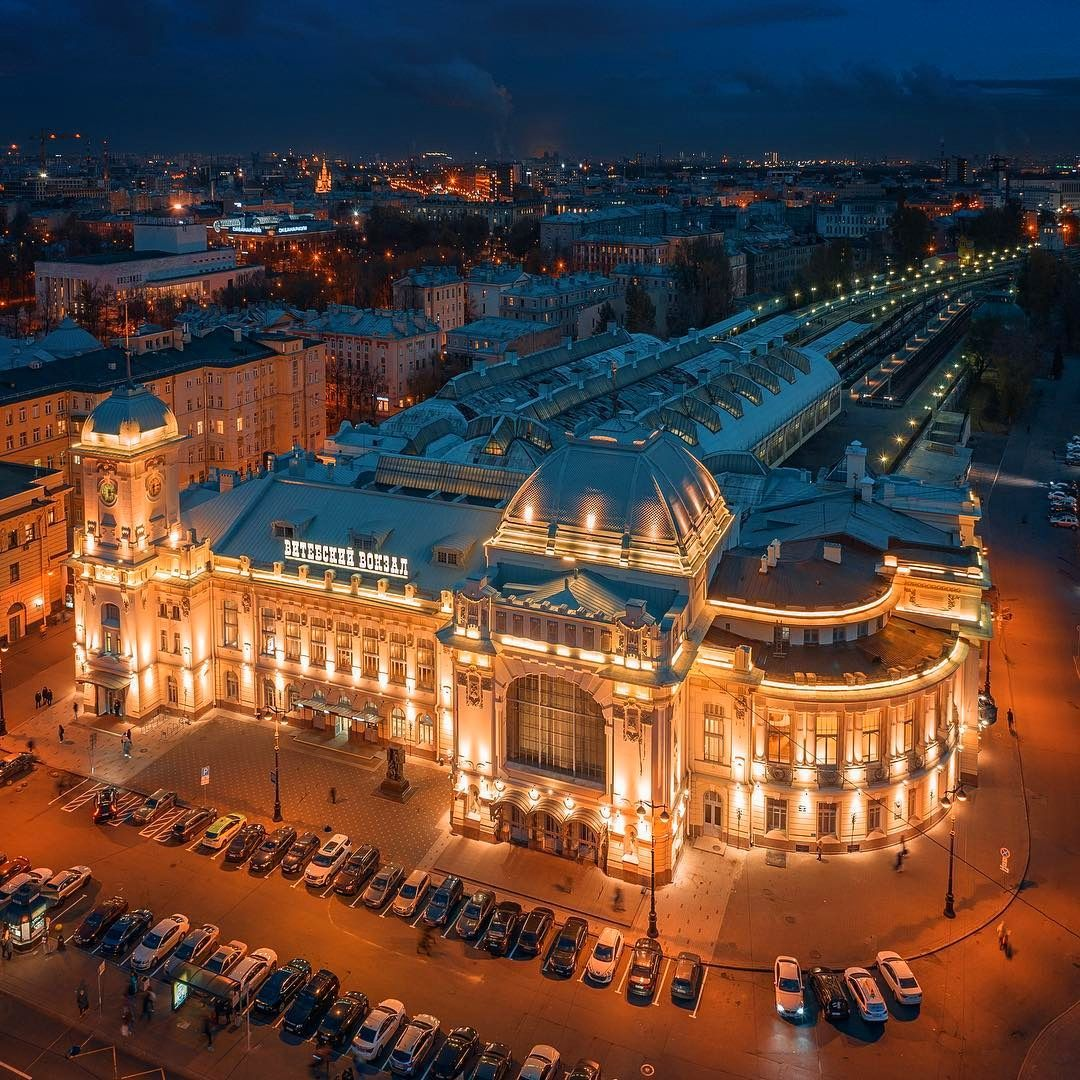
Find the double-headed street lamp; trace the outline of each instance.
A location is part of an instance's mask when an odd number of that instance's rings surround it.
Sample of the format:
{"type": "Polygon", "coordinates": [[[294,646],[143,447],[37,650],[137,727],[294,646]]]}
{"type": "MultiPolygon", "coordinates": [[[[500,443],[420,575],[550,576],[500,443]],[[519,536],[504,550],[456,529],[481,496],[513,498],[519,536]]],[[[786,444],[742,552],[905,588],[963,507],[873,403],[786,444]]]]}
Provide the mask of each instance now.
{"type": "MultiPolygon", "coordinates": [[[[650,865],[650,908],[647,935],[650,939],[656,939],[659,935],[657,924],[655,872],[655,864],[657,851],[655,830],[656,804],[642,800],[638,802],[637,811],[639,818],[644,818],[646,805],[653,813],[650,828],[651,842],[650,865]]],[[[667,825],[670,821],[670,815],[666,805],[662,804],[659,819],[662,824],[667,825]]]]}
{"type": "MultiPolygon", "coordinates": [[[[951,819],[949,839],[949,856],[947,890],[945,896],[944,916],[951,919],[955,918],[954,895],[954,859],[955,837],[955,813],[951,819]]],[[[956,801],[963,802],[968,798],[962,783],[951,791],[946,791],[941,800],[941,804],[947,811],[952,807],[954,796],[956,801]]]]}
{"type": "Polygon", "coordinates": [[[273,714],[275,724],[274,731],[274,762],[273,779],[275,791],[275,797],[272,820],[280,823],[283,819],[280,795],[280,759],[279,726],[280,711],[267,705],[263,712],[264,719],[273,714]]]}

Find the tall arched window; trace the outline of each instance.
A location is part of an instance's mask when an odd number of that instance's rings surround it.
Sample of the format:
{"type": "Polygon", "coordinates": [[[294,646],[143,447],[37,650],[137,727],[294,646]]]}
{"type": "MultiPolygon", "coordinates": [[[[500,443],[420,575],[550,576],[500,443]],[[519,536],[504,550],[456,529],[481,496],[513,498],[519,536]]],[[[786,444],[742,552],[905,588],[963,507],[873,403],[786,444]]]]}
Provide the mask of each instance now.
{"type": "Polygon", "coordinates": [[[264,707],[271,709],[277,709],[278,705],[276,685],[272,679],[265,679],[263,685],[263,701],[264,707]]]}
{"type": "Polygon", "coordinates": [[[101,618],[103,650],[106,654],[117,656],[121,655],[122,647],[120,628],[120,608],[115,604],[107,603],[102,606],[102,614],[101,618]]]}
{"type": "Polygon", "coordinates": [[[391,713],[391,737],[395,739],[407,740],[409,737],[408,725],[405,711],[399,707],[395,707],[391,713]]]}
{"type": "Polygon", "coordinates": [[[605,723],[601,708],[587,692],[564,679],[544,674],[530,674],[514,680],[508,689],[506,700],[507,755],[510,760],[548,772],[591,781],[603,781],[605,774],[605,723]]]}
{"type": "Polygon", "coordinates": [[[167,699],[169,704],[174,705],[178,704],[179,697],[178,692],[178,684],[176,678],[170,674],[167,679],[167,699]]]}
{"type": "Polygon", "coordinates": [[[236,701],[239,697],[239,681],[235,672],[230,670],[226,672],[225,679],[226,696],[229,701],[236,701]]]}

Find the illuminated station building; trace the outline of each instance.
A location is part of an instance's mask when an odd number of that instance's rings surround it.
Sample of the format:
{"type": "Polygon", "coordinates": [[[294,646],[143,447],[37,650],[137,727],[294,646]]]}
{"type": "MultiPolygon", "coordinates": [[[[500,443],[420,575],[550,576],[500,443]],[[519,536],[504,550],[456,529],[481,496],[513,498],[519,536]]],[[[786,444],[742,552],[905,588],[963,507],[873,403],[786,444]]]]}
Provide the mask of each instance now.
{"type": "MultiPolygon", "coordinates": [[[[669,881],[684,843],[703,833],[733,844],[846,851],[893,843],[940,818],[947,794],[977,778],[979,647],[989,637],[988,569],[975,534],[980,507],[971,492],[871,474],[857,443],[827,476],[767,465],[743,443],[760,443],[763,414],[741,435],[735,411],[678,408],[623,375],[618,408],[585,424],[566,422],[587,398],[579,382],[560,408],[542,359],[518,360],[516,376],[536,383],[532,420],[513,400],[513,380],[505,377],[502,396],[518,425],[512,435],[492,417],[476,425],[481,390],[505,364],[469,373],[445,392],[379,427],[387,443],[365,448],[362,429],[320,458],[297,449],[258,478],[179,490],[177,459],[184,441],[168,408],[139,386],[121,388],[92,412],[81,437],[85,527],[76,536],[76,666],[81,705],[101,713],[118,709],[134,724],[165,710],[267,713],[375,745],[396,743],[448,770],[455,833],[595,861],[613,877],[669,881]],[[472,420],[457,427],[450,416],[467,397],[472,420]]],[[[771,409],[777,431],[809,409],[803,439],[827,421],[837,380],[824,377],[824,357],[762,338],[756,362],[722,370],[748,380],[779,370],[785,389],[775,393],[739,383],[748,415],[771,409]]],[[[651,356],[649,371],[703,370],[733,349],[706,338],[654,354],[628,337],[599,343],[608,377],[651,356]]]]}

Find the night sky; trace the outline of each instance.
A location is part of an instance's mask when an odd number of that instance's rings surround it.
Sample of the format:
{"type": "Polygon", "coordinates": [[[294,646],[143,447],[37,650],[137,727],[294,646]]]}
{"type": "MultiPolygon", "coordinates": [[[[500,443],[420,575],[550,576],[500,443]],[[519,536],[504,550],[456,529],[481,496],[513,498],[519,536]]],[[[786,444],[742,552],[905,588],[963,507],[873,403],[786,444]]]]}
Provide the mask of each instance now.
{"type": "Polygon", "coordinates": [[[572,156],[702,152],[758,157],[771,148],[783,156],[937,157],[941,138],[948,154],[1075,155],[1080,124],[1080,80],[1076,0],[844,2],[579,0],[125,0],[0,0],[0,27],[7,42],[0,59],[0,138],[24,144],[42,126],[107,138],[117,150],[241,152],[296,148],[350,156],[395,155],[431,149],[467,154],[520,156],[554,148],[572,156]]]}

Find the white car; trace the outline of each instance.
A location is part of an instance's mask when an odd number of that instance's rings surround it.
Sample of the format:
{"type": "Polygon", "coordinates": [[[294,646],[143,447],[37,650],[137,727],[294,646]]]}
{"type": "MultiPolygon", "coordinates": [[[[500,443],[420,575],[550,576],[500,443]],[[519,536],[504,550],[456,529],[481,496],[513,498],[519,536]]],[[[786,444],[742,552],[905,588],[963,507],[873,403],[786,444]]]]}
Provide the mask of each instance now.
{"type": "Polygon", "coordinates": [[[248,821],[245,815],[234,813],[230,813],[220,816],[205,832],[201,842],[202,846],[211,850],[219,850],[228,846],[233,838],[248,821]]]}
{"type": "Polygon", "coordinates": [[[623,948],[623,938],[621,932],[608,926],[601,932],[589,958],[586,968],[586,976],[592,981],[599,983],[607,983],[611,981],[623,948]]]}
{"type": "Polygon", "coordinates": [[[351,1051],[354,1057],[360,1062],[370,1062],[377,1058],[390,1043],[405,1022],[406,1012],[403,1003],[395,999],[386,999],[373,1008],[366,1017],[361,1027],[352,1040],[351,1051]]]}
{"type": "Polygon", "coordinates": [[[1076,530],[1080,524],[1080,520],[1075,513],[1064,511],[1053,513],[1049,516],[1049,522],[1053,527],[1066,528],[1076,530]]]}
{"type": "Polygon", "coordinates": [[[305,884],[311,887],[320,887],[330,884],[351,853],[351,840],[346,834],[335,834],[325,842],[307,866],[304,876],[305,884]]]}
{"type": "Polygon", "coordinates": [[[920,1005],[922,1001],[922,989],[906,961],[893,951],[882,951],[877,953],[876,964],[878,970],[900,1004],[909,1005],[920,1005]]]}
{"type": "Polygon", "coordinates": [[[163,919],[145,935],[142,941],[132,954],[131,966],[134,971],[149,971],[179,945],[191,927],[186,915],[174,914],[163,919]]]}
{"type": "Polygon", "coordinates": [[[526,1058],[518,1075],[518,1080],[552,1080],[557,1075],[561,1058],[560,1052],[550,1045],[542,1044],[537,1044],[531,1050],[526,1058]]]}
{"type": "Polygon", "coordinates": [[[42,895],[53,900],[60,900],[79,890],[90,880],[91,874],[90,868],[85,866],[74,866],[55,874],[44,883],[41,888],[42,895]]]}
{"type": "Polygon", "coordinates": [[[237,983],[236,994],[240,1002],[252,999],[265,980],[270,976],[277,966],[277,953],[269,948],[256,949],[246,956],[229,971],[228,977],[237,983]]]}
{"type": "Polygon", "coordinates": [[[804,993],[801,969],[796,958],[789,956],[777,956],[774,965],[774,980],[775,1002],[778,1014],[783,1017],[799,1018],[803,1016],[805,1011],[804,993]]]}
{"type": "Polygon", "coordinates": [[[215,948],[220,936],[220,929],[215,924],[204,924],[203,926],[192,928],[166,963],[163,972],[165,979],[171,979],[181,963],[198,964],[201,959],[210,955],[215,948]]]}
{"type": "Polygon", "coordinates": [[[33,884],[40,887],[54,876],[53,870],[49,868],[36,868],[17,875],[0,886],[0,900],[7,901],[11,899],[21,886],[29,884],[33,884]]]}
{"type": "Polygon", "coordinates": [[[434,1048],[435,1040],[440,1028],[440,1022],[436,1017],[426,1014],[418,1014],[405,1025],[389,1057],[387,1064],[392,1073],[407,1076],[416,1076],[422,1071],[429,1055],[434,1048]]]}
{"type": "Polygon", "coordinates": [[[227,974],[237,965],[247,952],[247,945],[243,942],[236,939],[224,945],[220,945],[203,966],[204,970],[221,975],[227,974]]]}
{"type": "Polygon", "coordinates": [[[392,904],[393,913],[401,917],[410,918],[415,914],[425,898],[430,885],[430,875],[422,870],[414,870],[400,888],[392,904]]]}
{"type": "Polygon", "coordinates": [[[867,970],[859,967],[845,968],[844,977],[846,987],[862,1019],[869,1022],[885,1022],[888,1018],[887,1006],[875,981],[867,970]]]}

